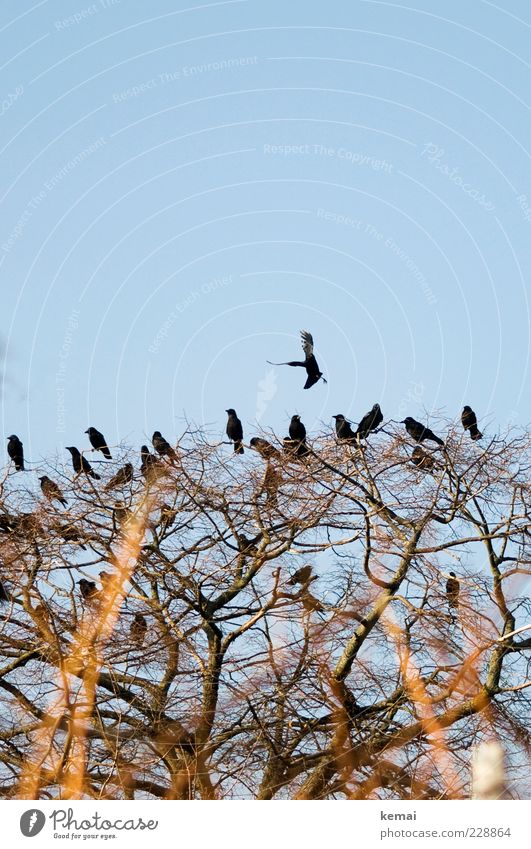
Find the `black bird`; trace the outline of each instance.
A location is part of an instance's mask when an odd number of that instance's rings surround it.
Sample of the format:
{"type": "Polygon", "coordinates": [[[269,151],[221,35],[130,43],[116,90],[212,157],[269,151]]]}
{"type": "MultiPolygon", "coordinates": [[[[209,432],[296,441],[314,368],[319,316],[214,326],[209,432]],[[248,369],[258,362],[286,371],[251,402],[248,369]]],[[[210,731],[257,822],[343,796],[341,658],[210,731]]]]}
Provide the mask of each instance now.
{"type": "Polygon", "coordinates": [[[293,575],[287,582],[287,584],[293,586],[297,584],[304,584],[308,582],[312,573],[312,566],[308,564],[298,569],[293,575]]]}
{"type": "Polygon", "coordinates": [[[141,613],[136,613],[130,627],[130,635],[134,643],[139,647],[141,647],[144,641],[147,631],[147,622],[145,617],[141,613]]]}
{"type": "Polygon", "coordinates": [[[115,530],[117,531],[127,527],[131,522],[134,516],[133,512],[121,501],[118,501],[113,509],[113,525],[115,530]]]}
{"type": "Polygon", "coordinates": [[[338,414],[334,416],[336,433],[338,440],[352,443],[356,442],[356,435],[343,414],[338,414]]]}
{"type": "Polygon", "coordinates": [[[356,435],[361,439],[365,439],[371,431],[376,430],[383,420],[383,416],[379,404],[375,403],[369,412],[364,415],[357,428],[356,435]]]}
{"type": "Polygon", "coordinates": [[[456,576],[454,572],[449,572],[450,576],[446,583],[446,593],[448,604],[450,608],[457,608],[460,589],[460,583],[456,576]]]}
{"type": "Polygon", "coordinates": [[[61,490],[57,484],[47,476],[42,476],[38,479],[40,480],[41,489],[45,497],[51,502],[55,500],[60,501],[66,508],[67,502],[61,490]]]}
{"type": "Polygon", "coordinates": [[[242,444],[243,436],[243,430],[241,422],[233,408],[230,408],[226,410],[228,417],[226,432],[230,441],[234,442],[234,451],[239,454],[244,454],[244,449],[242,444]]]}
{"type": "Polygon", "coordinates": [[[237,534],[238,543],[238,547],[240,552],[244,553],[249,556],[254,556],[258,553],[258,549],[255,543],[256,537],[253,539],[249,539],[246,535],[242,534],[237,534]]]}
{"type": "Polygon", "coordinates": [[[259,453],[265,459],[278,458],[280,455],[278,450],[266,440],[260,437],[253,437],[250,441],[251,447],[259,453]]]}
{"type": "Polygon", "coordinates": [[[274,363],[267,361],[269,364],[278,365],[286,365],[296,367],[305,367],[307,374],[307,379],[303,389],[308,389],[321,379],[327,384],[326,380],[319,369],[315,356],[313,352],[314,348],[313,337],[308,331],[302,330],[301,335],[302,347],[305,354],[305,361],[292,361],[280,363],[274,363]]]}
{"type": "Polygon", "coordinates": [[[286,454],[293,457],[302,458],[307,456],[310,452],[310,450],[306,444],[306,442],[285,437],[283,440],[283,448],[286,454]]]}
{"type": "Polygon", "coordinates": [[[411,462],[416,466],[425,470],[429,471],[433,469],[435,462],[431,455],[427,452],[418,444],[413,450],[411,457],[411,462]]]}
{"type": "Polygon", "coordinates": [[[162,436],[161,432],[157,430],[153,433],[152,440],[153,446],[159,455],[166,456],[171,460],[176,460],[177,456],[175,451],[168,441],[162,436]]]}
{"type": "Polygon", "coordinates": [[[79,586],[81,595],[84,600],[89,600],[93,598],[98,595],[97,587],[95,582],[86,580],[84,578],[78,581],[79,586]]]}
{"type": "Polygon", "coordinates": [[[162,467],[163,465],[161,461],[153,454],[149,450],[148,446],[142,444],[141,451],[141,466],[140,468],[141,472],[148,483],[157,479],[164,471],[162,467]]]}
{"type": "Polygon", "coordinates": [[[420,443],[425,440],[430,440],[435,442],[441,446],[444,446],[444,442],[429,429],[411,417],[406,417],[406,419],[401,421],[405,426],[408,433],[415,441],[420,443]]]}
{"type": "Polygon", "coordinates": [[[325,609],[319,600],[307,589],[302,592],[301,598],[302,604],[305,610],[309,612],[323,612],[325,609]]]}
{"type": "Polygon", "coordinates": [[[469,430],[471,439],[476,441],[482,438],[483,434],[479,430],[477,426],[477,419],[475,413],[470,406],[466,405],[463,409],[461,416],[461,421],[464,429],[469,430]]]}
{"type": "Polygon", "coordinates": [[[0,582],[0,604],[7,602],[10,600],[9,594],[7,592],[1,580],[0,582]]]}
{"type": "Polygon", "coordinates": [[[90,443],[94,449],[101,451],[106,459],[112,459],[110,452],[103,434],[93,427],[90,427],[84,432],[88,434],[90,443]]]}
{"type": "Polygon", "coordinates": [[[304,424],[303,424],[299,415],[293,415],[290,422],[289,429],[289,434],[291,439],[303,442],[306,440],[307,433],[304,424]]]}
{"type": "Polygon", "coordinates": [[[132,463],[128,462],[116,472],[116,473],[103,488],[106,492],[124,485],[130,482],[133,477],[133,468],[132,463]]]}
{"type": "Polygon", "coordinates": [[[24,471],[24,463],[23,444],[16,435],[13,434],[8,437],[7,451],[9,456],[14,463],[16,471],[24,471]]]}
{"type": "Polygon", "coordinates": [[[65,542],[78,543],[81,549],[87,550],[85,544],[84,546],[83,538],[77,529],[71,524],[58,524],[51,527],[65,542]]]}
{"type": "Polygon", "coordinates": [[[90,464],[83,455],[81,455],[77,447],[67,446],[65,450],[69,450],[72,456],[72,461],[74,470],[78,476],[81,472],[95,479],[99,480],[100,476],[93,470],[90,464]]]}

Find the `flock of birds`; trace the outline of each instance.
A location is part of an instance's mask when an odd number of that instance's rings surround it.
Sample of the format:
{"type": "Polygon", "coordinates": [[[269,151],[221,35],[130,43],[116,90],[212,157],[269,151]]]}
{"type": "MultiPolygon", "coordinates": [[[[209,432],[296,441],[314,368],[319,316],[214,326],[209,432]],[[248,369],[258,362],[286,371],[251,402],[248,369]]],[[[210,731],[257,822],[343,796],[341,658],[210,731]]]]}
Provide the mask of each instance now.
{"type": "MultiPolygon", "coordinates": [[[[343,414],[334,415],[336,436],[339,442],[356,446],[379,428],[384,419],[380,406],[377,402],[362,418],[355,430],[343,414]]],[[[163,458],[173,461],[177,459],[176,451],[158,430],[152,435],[153,454],[146,445],[142,445],[140,470],[148,482],[157,478],[164,470],[163,458]]],[[[444,441],[425,425],[408,416],[400,422],[416,443],[411,459],[414,465],[428,471],[434,467],[436,460],[419,445],[425,441],[432,441],[444,448],[444,441]]],[[[306,368],[307,377],[304,388],[309,389],[320,380],[327,382],[319,368],[315,355],[312,335],[307,331],[300,331],[305,360],[271,364],[306,368]]],[[[299,414],[294,414],[290,420],[289,435],[283,439],[283,449],[289,456],[302,459],[311,452],[306,442],[307,432],[299,414]]],[[[309,584],[317,578],[311,575],[311,566],[304,566],[296,572],[289,583],[303,586],[302,603],[307,610],[323,610],[322,604],[308,591],[309,584]]],[[[236,454],[244,454],[244,441],[243,426],[234,409],[229,407],[226,433],[236,454]]],[[[67,446],[76,476],[83,474],[96,480],[101,479],[82,452],[76,446],[67,446]]],[[[17,435],[8,436],[7,452],[17,471],[25,471],[23,444],[17,435]]],[[[49,502],[57,501],[66,507],[67,502],[58,484],[44,474],[39,479],[42,493],[49,502]]],[[[122,487],[133,479],[134,466],[129,462],[120,468],[104,487],[106,492],[122,487]]],[[[478,428],[476,415],[470,406],[465,406],[461,415],[462,426],[474,441],[481,439],[483,435],[478,428]]],[[[93,449],[100,452],[110,461],[112,456],[103,433],[90,426],[85,432],[93,449]]],[[[253,437],[248,444],[268,461],[279,455],[279,451],[268,441],[260,437],[253,437]]],[[[135,644],[142,645],[147,629],[147,622],[142,614],[136,613],[129,632],[135,644]]],[[[450,608],[457,608],[460,584],[454,572],[450,572],[446,587],[447,600],[450,608]]],[[[100,592],[94,582],[83,578],[78,582],[81,596],[86,602],[96,599],[100,592]]],[[[102,571],[100,576],[103,586],[113,577],[102,571]]],[[[0,601],[6,601],[8,597],[0,582],[0,601]]]]}

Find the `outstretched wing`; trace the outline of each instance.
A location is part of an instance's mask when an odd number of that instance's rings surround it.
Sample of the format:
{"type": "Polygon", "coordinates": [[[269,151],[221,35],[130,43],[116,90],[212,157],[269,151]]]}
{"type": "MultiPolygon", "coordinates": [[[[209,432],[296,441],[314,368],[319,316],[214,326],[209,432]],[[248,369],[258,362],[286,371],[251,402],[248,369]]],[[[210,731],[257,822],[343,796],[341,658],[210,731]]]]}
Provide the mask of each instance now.
{"type": "Polygon", "coordinates": [[[314,346],[312,334],[307,331],[301,329],[301,341],[303,350],[307,359],[309,359],[313,354],[313,350],[314,346]]]}
{"type": "Polygon", "coordinates": [[[307,378],[306,382],[304,386],[304,389],[308,389],[310,388],[319,381],[320,377],[314,374],[309,374],[307,378]]]}

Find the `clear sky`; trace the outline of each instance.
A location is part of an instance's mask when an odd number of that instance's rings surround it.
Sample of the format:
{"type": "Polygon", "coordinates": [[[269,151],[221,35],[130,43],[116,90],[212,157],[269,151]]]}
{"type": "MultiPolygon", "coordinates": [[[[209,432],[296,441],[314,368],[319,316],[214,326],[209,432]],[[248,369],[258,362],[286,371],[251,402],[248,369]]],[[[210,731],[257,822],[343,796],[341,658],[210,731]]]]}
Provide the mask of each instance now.
{"type": "Polygon", "coordinates": [[[1,80],[0,329],[5,354],[2,405],[2,434],[18,433],[32,462],[60,451],[67,445],[89,446],[83,430],[95,424],[113,445],[123,439],[137,446],[156,428],[173,441],[183,428],[183,416],[223,434],[227,407],[236,407],[249,439],[259,423],[284,435],[290,415],[297,410],[310,430],[340,411],[356,421],[378,400],[386,418],[422,417],[424,408],[458,415],[464,402],[472,405],[487,430],[531,421],[529,390],[529,273],[531,253],[530,103],[531,79],[531,9],[527,0],[466,0],[391,2],[351,0],[324,3],[247,0],[220,2],[113,0],[9,0],[0,7],[1,80]],[[329,382],[303,392],[304,372],[267,366],[266,361],[300,358],[299,329],[313,332],[319,363],[329,382]]]}

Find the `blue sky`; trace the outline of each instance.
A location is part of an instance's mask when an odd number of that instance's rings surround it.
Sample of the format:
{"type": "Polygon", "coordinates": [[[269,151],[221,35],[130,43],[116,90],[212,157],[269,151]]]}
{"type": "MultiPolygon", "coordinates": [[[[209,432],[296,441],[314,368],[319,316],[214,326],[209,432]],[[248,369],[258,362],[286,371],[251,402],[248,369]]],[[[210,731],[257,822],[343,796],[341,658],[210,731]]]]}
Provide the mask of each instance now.
{"type": "Polygon", "coordinates": [[[228,407],[236,407],[249,438],[259,423],[284,435],[290,415],[299,411],[310,430],[340,411],[356,421],[378,400],[387,419],[442,409],[453,417],[469,402],[490,429],[529,422],[529,276],[531,235],[529,5],[523,0],[447,2],[440,17],[429,0],[405,4],[359,0],[322,4],[248,0],[212,3],[140,2],[22,2],[2,4],[0,272],[2,283],[0,330],[6,354],[1,402],[3,434],[18,433],[32,462],[72,444],[87,447],[84,429],[95,424],[113,445],[123,439],[136,446],[158,428],[172,441],[184,428],[184,417],[222,435],[228,407]],[[329,382],[303,392],[304,374],[294,369],[268,367],[266,361],[299,358],[301,327],[313,332],[319,362],[329,382]]]}

